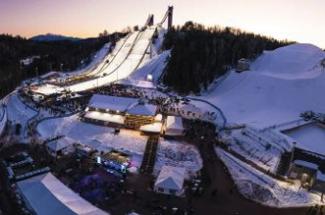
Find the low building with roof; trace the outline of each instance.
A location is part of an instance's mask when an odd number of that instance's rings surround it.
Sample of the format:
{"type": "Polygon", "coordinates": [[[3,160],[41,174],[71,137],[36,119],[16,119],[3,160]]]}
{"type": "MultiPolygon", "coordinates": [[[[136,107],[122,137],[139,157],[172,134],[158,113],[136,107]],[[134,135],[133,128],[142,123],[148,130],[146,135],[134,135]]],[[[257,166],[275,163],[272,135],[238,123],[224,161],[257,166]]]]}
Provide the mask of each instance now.
{"type": "Polygon", "coordinates": [[[167,136],[180,136],[184,135],[184,130],[182,118],[178,116],[167,116],[165,129],[164,134],[167,136]]]}
{"type": "Polygon", "coordinates": [[[183,188],[186,172],[185,168],[181,167],[167,166],[163,166],[155,182],[154,186],[154,190],[161,193],[180,196],[184,193],[184,189],[183,188]]]}
{"type": "Polygon", "coordinates": [[[71,153],[75,151],[74,144],[75,141],[72,139],[68,137],[62,137],[62,138],[55,140],[51,141],[46,144],[48,152],[53,156],[57,156],[64,155],[71,153]]]}
{"type": "Polygon", "coordinates": [[[99,122],[105,125],[112,124],[117,125],[124,126],[128,128],[132,128],[137,129],[144,125],[151,124],[155,122],[155,118],[157,115],[157,111],[158,109],[156,105],[152,105],[144,102],[139,99],[133,98],[120,97],[94,94],[96,95],[93,95],[83,116],[87,120],[99,122]]]}
{"type": "Polygon", "coordinates": [[[21,181],[17,183],[19,191],[24,201],[27,206],[34,214],[41,215],[57,215],[61,214],[68,215],[107,215],[108,213],[96,207],[81,197],[76,193],[66,186],[53,175],[51,173],[48,173],[37,176],[21,181]]]}

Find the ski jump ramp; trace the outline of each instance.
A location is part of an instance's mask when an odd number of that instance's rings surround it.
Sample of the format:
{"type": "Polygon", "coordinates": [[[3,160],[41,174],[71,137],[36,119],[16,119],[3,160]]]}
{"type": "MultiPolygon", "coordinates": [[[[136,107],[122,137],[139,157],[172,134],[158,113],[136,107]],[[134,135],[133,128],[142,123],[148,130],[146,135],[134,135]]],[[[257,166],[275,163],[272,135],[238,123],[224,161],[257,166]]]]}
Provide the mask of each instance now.
{"type": "Polygon", "coordinates": [[[38,93],[45,95],[50,95],[65,92],[63,91],[77,92],[86,91],[92,89],[94,89],[125,78],[135,71],[141,65],[144,58],[150,48],[153,36],[158,26],[148,26],[142,31],[135,31],[126,36],[127,37],[118,42],[113,52],[103,59],[103,60],[96,68],[89,72],[86,71],[87,75],[94,78],[87,80],[70,85],[63,86],[59,86],[51,84],[47,84],[40,86],[33,90],[33,92],[38,93]]]}

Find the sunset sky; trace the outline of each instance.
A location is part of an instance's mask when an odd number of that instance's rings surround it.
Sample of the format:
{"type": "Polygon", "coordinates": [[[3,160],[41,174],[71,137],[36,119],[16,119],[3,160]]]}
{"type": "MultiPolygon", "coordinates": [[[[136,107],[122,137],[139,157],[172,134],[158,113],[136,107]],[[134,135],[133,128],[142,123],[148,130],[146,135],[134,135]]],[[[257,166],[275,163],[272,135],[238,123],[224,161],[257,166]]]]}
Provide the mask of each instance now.
{"type": "Polygon", "coordinates": [[[71,36],[84,37],[96,36],[105,29],[111,32],[123,29],[128,26],[139,25],[144,24],[146,18],[149,13],[155,14],[156,20],[160,20],[166,10],[168,5],[174,5],[174,23],[181,24],[189,20],[208,25],[216,25],[237,27],[247,31],[251,31],[274,37],[280,39],[288,39],[300,42],[313,43],[325,49],[325,11],[325,0],[168,0],[170,1],[162,0],[0,0],[0,33],[18,34],[26,37],[30,37],[34,35],[48,33],[62,34],[71,36]]]}

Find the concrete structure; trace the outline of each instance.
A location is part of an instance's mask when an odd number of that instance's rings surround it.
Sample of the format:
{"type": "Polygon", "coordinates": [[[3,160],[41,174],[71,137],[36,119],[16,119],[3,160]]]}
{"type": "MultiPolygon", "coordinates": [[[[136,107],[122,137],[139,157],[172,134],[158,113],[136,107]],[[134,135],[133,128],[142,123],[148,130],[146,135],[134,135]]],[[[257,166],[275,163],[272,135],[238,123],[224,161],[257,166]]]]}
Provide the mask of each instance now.
{"type": "Polygon", "coordinates": [[[154,190],[161,193],[173,195],[177,195],[178,196],[183,194],[183,187],[185,176],[185,168],[169,166],[163,166],[157,178],[154,186],[154,190]]]}

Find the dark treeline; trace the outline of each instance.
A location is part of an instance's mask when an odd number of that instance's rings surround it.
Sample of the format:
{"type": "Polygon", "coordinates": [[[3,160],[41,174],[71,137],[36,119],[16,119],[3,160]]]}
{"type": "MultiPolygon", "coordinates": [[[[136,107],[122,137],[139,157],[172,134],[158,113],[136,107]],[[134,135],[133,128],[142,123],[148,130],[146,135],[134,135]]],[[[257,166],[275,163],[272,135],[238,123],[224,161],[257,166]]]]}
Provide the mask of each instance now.
{"type": "Polygon", "coordinates": [[[191,22],[187,22],[183,26],[179,26],[173,29],[166,34],[165,40],[163,45],[164,49],[172,49],[171,56],[167,65],[165,74],[162,81],[173,90],[186,94],[191,92],[198,93],[202,89],[206,89],[214,79],[224,74],[226,70],[236,65],[237,61],[242,58],[253,59],[262,53],[263,50],[271,50],[291,43],[287,41],[281,41],[268,37],[242,31],[238,29],[230,28],[210,27],[208,28],[202,25],[191,22]]]}
{"type": "Polygon", "coordinates": [[[14,37],[10,35],[0,35],[0,97],[2,97],[17,87],[23,80],[43,74],[50,71],[71,71],[76,69],[81,66],[89,63],[93,55],[107,42],[115,42],[120,37],[125,34],[115,33],[110,35],[106,35],[96,38],[92,38],[75,41],[63,40],[65,41],[60,41],[42,42],[29,40],[18,36],[14,37]],[[31,64],[26,66],[19,63],[23,59],[27,58],[39,55],[39,58],[35,58],[31,64]]]}

